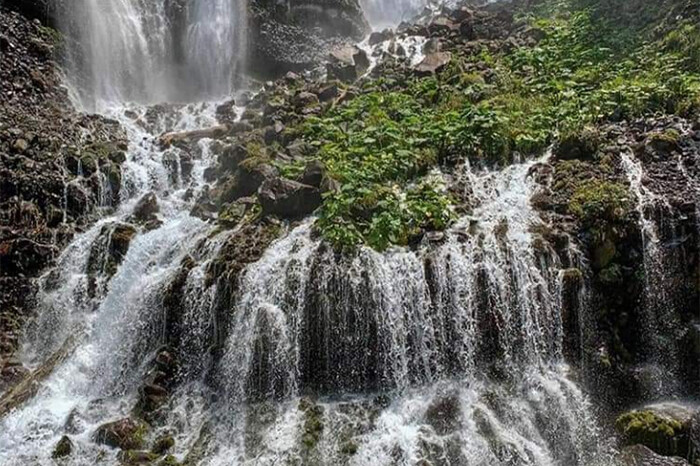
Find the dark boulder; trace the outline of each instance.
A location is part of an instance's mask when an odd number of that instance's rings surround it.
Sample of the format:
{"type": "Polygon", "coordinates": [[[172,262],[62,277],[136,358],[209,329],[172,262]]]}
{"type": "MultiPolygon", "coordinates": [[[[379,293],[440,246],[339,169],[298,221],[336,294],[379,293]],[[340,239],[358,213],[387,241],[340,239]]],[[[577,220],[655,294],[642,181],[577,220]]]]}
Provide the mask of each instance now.
{"type": "Polygon", "coordinates": [[[216,189],[215,195],[220,205],[232,202],[240,198],[252,195],[256,193],[265,180],[274,178],[279,175],[277,168],[263,161],[258,161],[249,159],[243,162],[234,174],[220,181],[216,189]]]}
{"type": "Polygon", "coordinates": [[[148,425],[142,421],[131,418],[126,418],[104,424],[97,428],[93,435],[93,439],[96,443],[105,445],[114,448],[118,448],[124,450],[136,450],[141,449],[144,445],[144,437],[148,430],[148,425]]]}
{"type": "Polygon", "coordinates": [[[394,33],[391,29],[387,28],[382,31],[376,31],[371,33],[368,39],[368,43],[371,47],[381,43],[389,40],[394,37],[394,33]]]}
{"type": "Polygon", "coordinates": [[[158,221],[157,215],[160,210],[155,193],[151,192],[144,195],[137,203],[130,218],[131,221],[143,225],[147,225],[158,221]]]}
{"type": "Polygon", "coordinates": [[[275,215],[285,218],[299,218],[311,213],[319,207],[322,201],[320,192],[317,188],[294,181],[283,178],[274,178],[266,181],[261,187],[258,196],[264,213],[275,215]]]}
{"type": "Polygon", "coordinates": [[[650,449],[642,445],[633,445],[623,449],[620,456],[621,464],[624,466],[687,466],[690,464],[682,458],[676,457],[670,457],[659,455],[650,449]]]}
{"type": "Polygon", "coordinates": [[[14,273],[34,276],[40,272],[42,268],[49,264],[56,253],[56,249],[53,245],[41,243],[28,238],[17,238],[0,243],[0,268],[5,274],[14,273]]]}
{"type": "Polygon", "coordinates": [[[64,435],[59,441],[56,445],[52,454],[52,459],[59,459],[64,458],[68,456],[72,453],[74,447],[72,442],[69,437],[64,435]]]}
{"type": "Polygon", "coordinates": [[[308,162],[305,168],[303,173],[298,181],[303,184],[314,187],[318,188],[321,186],[322,182],[326,175],[325,165],[321,161],[315,160],[311,160],[313,161],[308,162]]]}

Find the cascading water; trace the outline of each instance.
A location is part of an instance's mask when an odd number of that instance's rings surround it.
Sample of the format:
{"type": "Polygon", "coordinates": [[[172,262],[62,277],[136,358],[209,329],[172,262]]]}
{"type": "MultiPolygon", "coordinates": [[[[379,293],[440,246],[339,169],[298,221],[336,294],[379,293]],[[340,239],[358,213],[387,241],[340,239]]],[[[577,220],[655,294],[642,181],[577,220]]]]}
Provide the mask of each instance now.
{"type": "Polygon", "coordinates": [[[391,0],[387,1],[381,0],[361,0],[361,4],[369,22],[376,31],[386,27],[393,27],[402,21],[408,20],[431,2],[424,0],[391,0]]]}
{"type": "Polygon", "coordinates": [[[281,460],[306,464],[439,464],[480,465],[503,464],[608,464],[605,443],[600,441],[586,396],[569,378],[564,360],[559,271],[564,266],[553,250],[531,233],[542,223],[530,205],[533,183],[526,175],[535,162],[528,162],[497,173],[466,171],[475,205],[473,215],[462,220],[438,246],[426,244],[416,251],[397,249],[381,254],[365,249],[353,257],[340,257],[313,236],[310,219],[269,248],[261,260],[247,270],[240,283],[241,293],[232,312],[231,333],[217,371],[219,400],[212,405],[213,419],[203,427],[200,439],[204,464],[278,464],[281,460]]]}
{"type": "Polygon", "coordinates": [[[162,149],[154,136],[165,131],[195,129],[215,125],[214,103],[175,106],[175,122],[148,116],[153,109],[125,103],[221,96],[230,91],[243,43],[241,2],[193,0],[186,9],[177,0],[148,2],[132,0],[101,2],[83,0],[73,5],[79,12],[67,26],[82,48],[73,52],[72,86],[82,90],[81,102],[121,121],[130,139],[119,208],[75,239],[58,260],[58,266],[41,278],[36,322],[30,327],[23,353],[24,363],[37,368],[52,360],[55,366],[33,398],[0,420],[0,464],[53,464],[51,453],[61,436],[69,434],[76,448],[68,465],[120,464],[117,451],[96,444],[93,435],[98,425],[128,416],[139,401],[140,388],[153,356],[165,343],[179,355],[178,384],[158,425],[176,437],[175,455],[191,464],[212,465],[250,464],[457,465],[608,465],[607,444],[599,437],[587,398],[570,378],[563,347],[561,271],[572,265],[535,232],[543,223],[530,204],[535,183],[527,175],[537,162],[517,164],[498,172],[466,169],[464,175],[474,210],[447,233],[412,250],[400,247],[382,254],[365,248],[353,256],[338,255],[312,233],[313,218],[295,226],[243,272],[227,323],[230,330],[220,358],[209,358],[216,324],[214,314],[217,289],[206,274],[227,234],[188,213],[204,184],[204,172],[212,157],[208,142],[202,140],[191,170],[182,170],[180,148],[162,149]],[[141,200],[150,196],[159,204],[158,217],[140,225],[133,217],[141,200]],[[122,234],[132,235],[125,257],[114,263],[114,241],[122,234]],[[167,310],[172,282],[181,281],[175,314],[167,310]]]}
{"type": "Polygon", "coordinates": [[[683,263],[675,257],[669,257],[661,243],[659,226],[653,216],[655,211],[662,211],[667,201],[650,190],[643,182],[644,170],[640,161],[635,159],[629,154],[623,152],[621,161],[636,199],[644,250],[644,273],[645,289],[643,311],[643,337],[648,345],[647,353],[649,374],[645,388],[655,397],[672,395],[678,391],[679,362],[674,340],[677,335],[679,326],[677,310],[673,306],[673,300],[669,294],[673,292],[673,264],[683,263]]]}
{"type": "MultiPolygon", "coordinates": [[[[3,418],[0,439],[0,463],[10,465],[34,463],[51,464],[51,447],[66,429],[73,433],[78,453],[74,464],[93,464],[105,455],[91,440],[90,432],[101,422],[127,412],[140,379],[143,364],[162,341],[163,314],[160,310],[163,292],[185,258],[195,254],[206,265],[206,258],[215,254],[218,243],[215,237],[202,248],[197,247],[213,227],[188,213],[204,184],[203,170],[212,163],[208,143],[203,140],[188,177],[168,169],[167,159],[181,156],[176,149],[161,149],[154,135],[169,129],[182,130],[210,126],[215,123],[214,104],[193,104],[175,109],[175,125],[161,121],[145,123],[148,109],[139,107],[111,108],[107,114],[119,120],[126,129],[131,143],[124,167],[124,186],[121,205],[113,215],[103,219],[75,239],[58,260],[58,266],[41,278],[38,317],[30,329],[23,357],[29,366],[42,366],[58,351],[65,362],[58,365],[31,402],[3,418]],[[160,207],[157,222],[135,231],[126,255],[117,270],[108,273],[103,265],[116,229],[133,221],[135,206],[149,192],[160,207]]],[[[196,345],[196,341],[208,341],[206,336],[197,333],[199,315],[191,316],[198,304],[189,302],[190,312],[184,317],[191,329],[187,344],[196,345]]],[[[198,293],[202,306],[206,307],[206,297],[198,293]]],[[[203,276],[197,267],[192,276],[203,276]]],[[[192,279],[191,287],[202,287],[192,279]]]]}
{"type": "Polygon", "coordinates": [[[88,108],[101,108],[105,103],[131,101],[146,103],[169,101],[181,102],[228,95],[232,90],[237,73],[241,73],[246,47],[246,3],[242,0],[197,0],[189,2],[178,0],[121,0],[111,1],[77,0],[66,5],[62,10],[61,21],[73,46],[69,50],[69,80],[72,87],[79,90],[80,102],[88,108]]]}

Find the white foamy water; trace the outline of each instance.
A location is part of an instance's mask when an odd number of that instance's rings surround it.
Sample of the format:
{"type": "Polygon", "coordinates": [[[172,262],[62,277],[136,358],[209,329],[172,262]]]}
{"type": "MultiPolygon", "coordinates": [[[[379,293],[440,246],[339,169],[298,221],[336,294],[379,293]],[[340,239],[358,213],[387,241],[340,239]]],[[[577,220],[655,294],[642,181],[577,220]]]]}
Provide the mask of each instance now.
{"type": "Polygon", "coordinates": [[[183,102],[198,99],[222,97],[232,92],[236,75],[242,71],[246,49],[247,3],[243,0],[198,0],[186,2],[175,0],[116,0],[112,1],[76,0],[66,4],[61,10],[60,24],[74,44],[70,49],[70,83],[78,92],[82,105],[92,109],[102,109],[114,103],[133,101],[144,103],[155,103],[165,101],[183,102]]]}
{"type": "MultiPolygon", "coordinates": [[[[23,352],[26,364],[37,367],[70,337],[78,337],[75,347],[42,384],[36,396],[25,405],[7,415],[0,423],[0,465],[52,464],[51,455],[53,448],[62,435],[69,433],[76,447],[71,464],[95,464],[98,457],[107,462],[116,462],[116,451],[105,452],[91,440],[92,431],[102,423],[128,415],[135,402],[136,390],[143,374],[144,366],[162,343],[163,314],[160,309],[164,291],[185,257],[197,253],[197,245],[211,234],[212,226],[190,215],[189,211],[204,185],[203,172],[213,161],[206,141],[200,142],[200,155],[193,158],[190,177],[183,177],[177,166],[168,168],[166,161],[180,156],[177,149],[161,149],[155,136],[166,130],[184,130],[211,126],[216,123],[214,116],[215,103],[203,103],[178,107],[146,122],[148,108],[135,106],[110,108],[107,114],[119,120],[127,131],[130,140],[127,160],[123,165],[122,202],[114,214],[101,220],[71,243],[58,260],[58,266],[41,279],[36,322],[31,327],[23,352]],[[105,228],[117,224],[128,224],[137,201],[147,193],[155,193],[159,208],[159,225],[149,231],[139,227],[129,246],[128,252],[113,277],[105,277],[102,293],[90,292],[89,263],[94,246],[105,228]]],[[[204,317],[210,305],[202,291],[206,258],[215,255],[220,241],[215,237],[200,254],[203,261],[196,266],[187,283],[192,292],[186,292],[188,312],[195,315],[184,318],[191,326],[190,343],[196,340],[209,341],[206,335],[196,333],[195,321],[204,317]]]]}

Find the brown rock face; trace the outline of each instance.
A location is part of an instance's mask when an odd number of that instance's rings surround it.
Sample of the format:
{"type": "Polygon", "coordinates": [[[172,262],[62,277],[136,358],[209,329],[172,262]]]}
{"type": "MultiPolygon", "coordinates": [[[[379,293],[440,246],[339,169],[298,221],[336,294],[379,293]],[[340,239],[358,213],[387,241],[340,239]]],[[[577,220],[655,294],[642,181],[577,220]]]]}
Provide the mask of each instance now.
{"type": "Polygon", "coordinates": [[[111,207],[118,200],[124,149],[126,138],[117,123],[99,116],[79,114],[74,110],[65,93],[55,63],[59,34],[31,19],[45,20],[54,2],[43,0],[0,1],[0,290],[0,387],[6,374],[21,372],[17,367],[8,365],[17,346],[34,290],[33,280],[56,258],[72,237],[76,229],[89,225],[96,217],[97,207],[111,207]],[[113,195],[111,199],[101,199],[108,183],[113,195]]]}

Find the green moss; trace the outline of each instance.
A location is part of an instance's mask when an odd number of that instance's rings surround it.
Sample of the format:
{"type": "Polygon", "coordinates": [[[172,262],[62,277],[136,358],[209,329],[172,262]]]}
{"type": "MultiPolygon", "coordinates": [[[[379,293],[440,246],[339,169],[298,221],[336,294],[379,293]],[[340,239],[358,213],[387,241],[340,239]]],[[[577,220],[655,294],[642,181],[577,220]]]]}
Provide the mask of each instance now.
{"type": "Polygon", "coordinates": [[[303,413],[303,428],[301,440],[304,447],[307,451],[314,449],[320,440],[324,430],[323,415],[324,412],[322,407],[312,402],[310,399],[305,398],[299,401],[299,408],[303,413]]]}
{"type": "Polygon", "coordinates": [[[674,455],[685,456],[687,449],[687,434],[686,429],[679,421],[662,416],[651,410],[628,412],[618,417],[615,424],[617,429],[622,435],[628,444],[642,444],[663,455],[674,455]]]}
{"type": "Polygon", "coordinates": [[[173,455],[168,455],[162,459],[158,464],[158,466],[177,466],[180,464],[177,460],[173,455]]]}
{"type": "Polygon", "coordinates": [[[569,202],[569,211],[576,216],[583,224],[601,230],[601,223],[616,223],[623,222],[629,214],[632,205],[628,188],[624,185],[618,182],[603,180],[591,180],[579,186],[574,193],[569,202]]]}
{"type": "Polygon", "coordinates": [[[175,441],[172,435],[165,434],[159,437],[154,443],[152,448],[152,452],[159,455],[163,454],[175,446],[175,441]]]}

